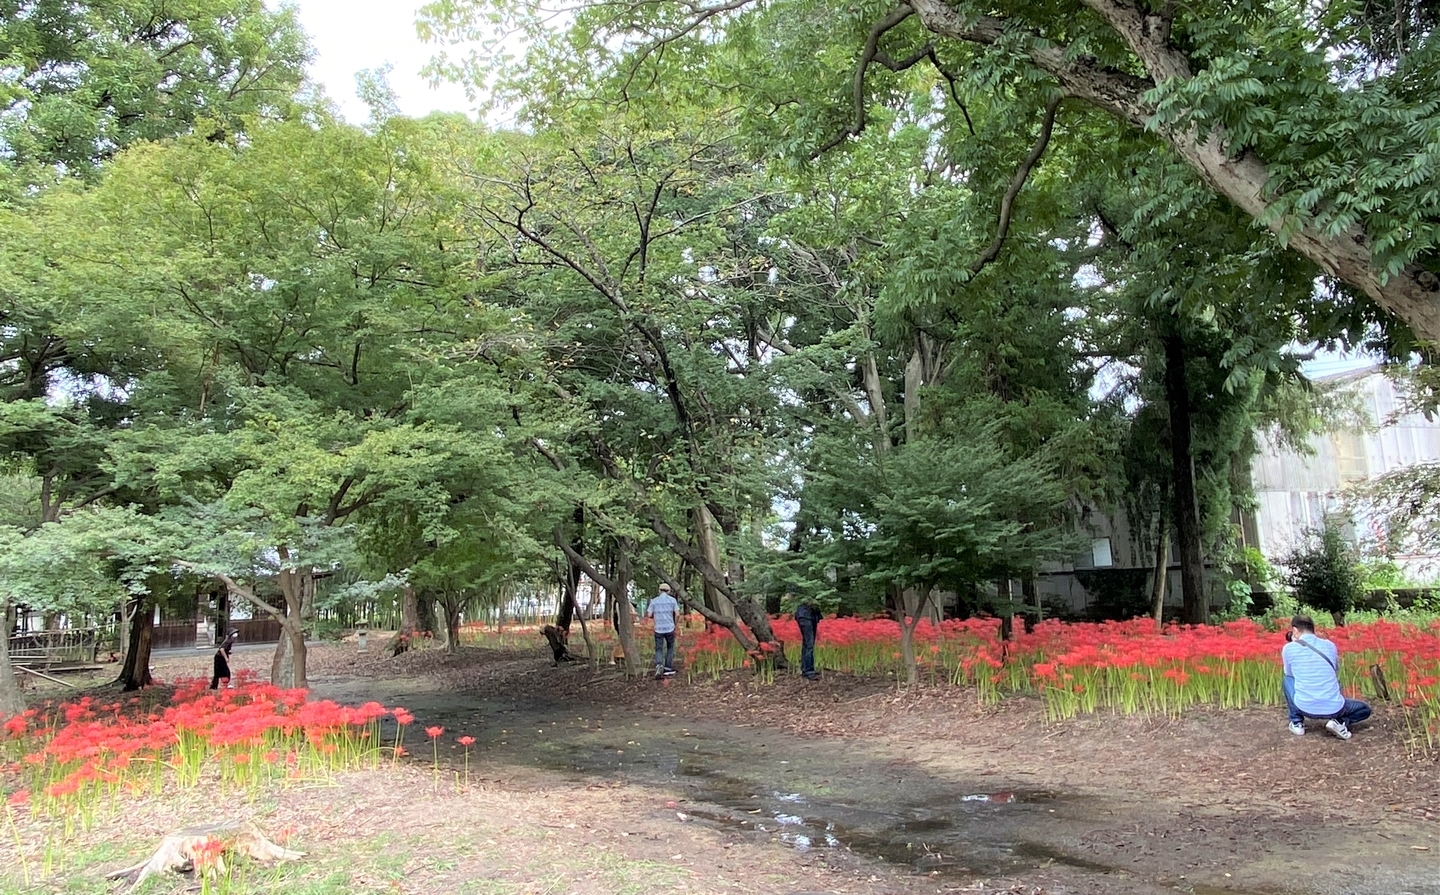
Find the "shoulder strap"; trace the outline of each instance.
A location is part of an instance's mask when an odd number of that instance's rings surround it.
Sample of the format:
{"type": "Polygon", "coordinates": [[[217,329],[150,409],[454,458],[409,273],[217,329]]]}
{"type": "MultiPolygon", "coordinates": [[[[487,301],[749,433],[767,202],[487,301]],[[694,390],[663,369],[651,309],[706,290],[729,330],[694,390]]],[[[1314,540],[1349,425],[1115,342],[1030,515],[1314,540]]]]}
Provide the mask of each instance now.
{"type": "Polygon", "coordinates": [[[1338,668],[1335,662],[1312,644],[1301,639],[1297,639],[1295,642],[1313,651],[1323,659],[1333,668],[1331,669],[1338,673],[1338,668]]]}

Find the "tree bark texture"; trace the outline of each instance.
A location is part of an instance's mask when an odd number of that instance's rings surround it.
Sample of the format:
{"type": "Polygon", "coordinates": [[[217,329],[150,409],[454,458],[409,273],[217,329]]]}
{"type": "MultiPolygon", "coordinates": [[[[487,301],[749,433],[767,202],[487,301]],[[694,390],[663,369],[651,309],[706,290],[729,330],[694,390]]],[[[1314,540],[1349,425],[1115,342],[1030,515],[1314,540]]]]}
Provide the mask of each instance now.
{"type": "Polygon", "coordinates": [[[392,657],[408,650],[417,632],[418,624],[418,602],[414,586],[406,582],[402,589],[401,606],[401,621],[400,628],[395,637],[391,647],[392,657]]]}
{"type": "MultiPolygon", "coordinates": [[[[717,570],[722,568],[721,552],[717,532],[717,523],[709,509],[703,503],[694,510],[692,516],[696,545],[707,562],[717,570]]],[[[705,581],[702,591],[706,605],[719,615],[732,617],[737,614],[736,608],[731,600],[709,581],[705,581]]]]}
{"type": "Polygon", "coordinates": [[[11,663],[8,643],[13,626],[14,608],[7,602],[4,606],[4,611],[0,613],[0,619],[5,627],[0,632],[0,720],[22,713],[25,708],[25,701],[21,693],[11,663]]]}
{"type": "Polygon", "coordinates": [[[1173,505],[1181,565],[1182,617],[1186,624],[1207,624],[1209,619],[1208,597],[1206,593],[1192,448],[1191,409],[1186,370],[1186,351],[1183,337],[1172,332],[1163,337],[1165,356],[1165,389],[1169,415],[1171,445],[1173,505]]]}
{"type": "Polygon", "coordinates": [[[138,599],[130,632],[129,644],[118,682],[127,693],[153,684],[149,666],[153,633],[154,616],[148,599],[138,599]]]}
{"type": "MultiPolygon", "coordinates": [[[[284,598],[284,615],[280,620],[282,627],[282,638],[272,665],[272,684],[294,688],[308,688],[307,662],[304,621],[314,590],[314,574],[308,567],[292,569],[282,567],[279,576],[280,589],[284,598]]],[[[288,550],[282,546],[278,551],[282,561],[289,559],[288,550]]]]}

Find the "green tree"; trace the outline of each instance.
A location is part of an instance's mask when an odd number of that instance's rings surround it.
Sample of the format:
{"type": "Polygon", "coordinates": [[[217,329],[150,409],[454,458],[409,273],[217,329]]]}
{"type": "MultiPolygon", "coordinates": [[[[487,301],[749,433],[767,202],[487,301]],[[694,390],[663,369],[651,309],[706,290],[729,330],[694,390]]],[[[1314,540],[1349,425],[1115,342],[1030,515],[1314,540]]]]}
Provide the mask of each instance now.
{"type": "Polygon", "coordinates": [[[938,587],[960,590],[1065,555],[1074,540],[1057,526],[1037,527],[1029,521],[1059,513],[1067,494],[1050,465],[1038,457],[1016,458],[995,424],[970,424],[950,431],[945,438],[926,438],[878,454],[856,439],[817,439],[808,469],[805,495],[811,526],[807,556],[817,578],[841,570],[889,594],[902,630],[901,649],[910,685],[919,680],[912,635],[938,587]]]}
{"type": "Polygon", "coordinates": [[[59,175],[93,175],[97,165],[130,145],[186,133],[199,128],[219,139],[246,129],[248,118],[286,115],[293,109],[309,50],[292,9],[267,10],[261,0],[188,0],[182,4],[157,0],[94,0],[90,2],[60,2],[56,0],[5,0],[0,6],[0,169],[22,183],[45,182],[59,175]]]}
{"type": "Polygon", "coordinates": [[[1308,533],[1306,543],[1294,549],[1281,563],[1286,569],[1286,583],[1299,603],[1330,613],[1337,625],[1343,625],[1347,614],[1362,595],[1364,571],[1353,548],[1334,519],[1330,520],[1322,529],[1308,533]]]}
{"type": "MultiPolygon", "coordinates": [[[[1148,137],[1151,152],[1181,163],[1212,191],[1313,264],[1331,286],[1372,299],[1427,340],[1440,340],[1440,194],[1434,188],[1437,147],[1432,137],[1440,110],[1431,94],[1438,61],[1431,13],[1424,4],[1399,4],[1394,17],[1401,26],[1377,30],[1370,6],[1336,3],[1320,11],[1274,3],[1242,7],[1115,0],[982,4],[936,0],[839,6],[812,0],[759,0],[695,5],[635,3],[578,4],[557,28],[551,12],[531,3],[437,0],[423,9],[423,26],[439,39],[521,33],[531,40],[525,69],[497,86],[562,100],[588,92],[636,100],[654,88],[699,91],[702,84],[733,83],[770,148],[790,157],[806,157],[848,145],[878,119],[906,79],[921,74],[955,99],[933,124],[947,139],[963,139],[973,125],[969,106],[982,97],[999,104],[1011,118],[1035,117],[1059,96],[1066,110],[1087,109],[1148,137]],[[578,85],[562,96],[546,87],[565,81],[578,85]]],[[[495,81],[485,52],[441,61],[436,70],[495,81]]],[[[1088,140],[1094,133],[1068,127],[1069,110],[1058,126],[1064,138],[1088,140]]],[[[1024,167],[1017,157],[1000,171],[1024,167]]]]}

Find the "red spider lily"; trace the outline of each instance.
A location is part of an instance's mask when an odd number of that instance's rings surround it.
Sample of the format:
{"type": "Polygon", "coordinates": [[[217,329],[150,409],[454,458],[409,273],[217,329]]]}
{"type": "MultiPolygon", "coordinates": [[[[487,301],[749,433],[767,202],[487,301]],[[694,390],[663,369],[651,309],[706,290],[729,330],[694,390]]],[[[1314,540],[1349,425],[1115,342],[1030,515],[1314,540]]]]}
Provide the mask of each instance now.
{"type": "Polygon", "coordinates": [[[440,726],[433,726],[425,728],[425,732],[430,738],[435,739],[441,736],[444,732],[444,728],[440,726]]]}
{"type": "Polygon", "coordinates": [[[458,738],[457,742],[464,747],[468,748],[473,745],[476,741],[473,736],[463,736],[458,738]]]}

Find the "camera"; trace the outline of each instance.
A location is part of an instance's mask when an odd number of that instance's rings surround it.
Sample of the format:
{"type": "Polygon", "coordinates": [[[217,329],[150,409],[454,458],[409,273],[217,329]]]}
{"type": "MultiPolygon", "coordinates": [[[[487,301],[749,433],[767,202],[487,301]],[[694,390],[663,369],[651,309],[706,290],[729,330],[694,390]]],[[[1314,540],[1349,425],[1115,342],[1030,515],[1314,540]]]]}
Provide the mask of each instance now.
{"type": "Polygon", "coordinates": [[[1293,642],[1293,630],[1287,630],[1284,635],[1287,642],[1293,642]]]}

